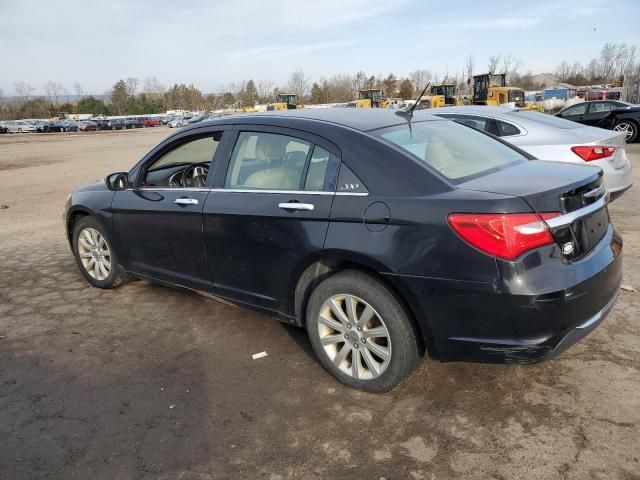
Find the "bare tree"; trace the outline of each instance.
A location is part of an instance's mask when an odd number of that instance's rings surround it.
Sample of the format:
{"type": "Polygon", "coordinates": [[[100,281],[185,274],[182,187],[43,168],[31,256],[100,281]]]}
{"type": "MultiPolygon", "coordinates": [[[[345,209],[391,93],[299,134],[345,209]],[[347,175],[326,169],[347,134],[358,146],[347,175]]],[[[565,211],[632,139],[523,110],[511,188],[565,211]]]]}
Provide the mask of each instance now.
{"type": "Polygon", "coordinates": [[[84,91],[82,85],[78,82],[74,82],[73,87],[74,90],[78,99],[79,100],[83,98],[84,96],[84,91]]]}
{"type": "Polygon", "coordinates": [[[159,98],[165,93],[166,89],[154,75],[153,77],[149,77],[144,79],[144,85],[143,89],[144,93],[153,98],[159,98]]]}
{"type": "Polygon", "coordinates": [[[601,73],[604,78],[608,80],[612,76],[614,67],[618,53],[618,48],[616,44],[610,43],[606,43],[603,47],[600,53],[601,73]]]}
{"type": "Polygon", "coordinates": [[[522,60],[516,57],[512,54],[502,56],[502,71],[506,76],[508,81],[510,81],[511,77],[521,68],[523,64],[522,60]]]}
{"type": "Polygon", "coordinates": [[[415,70],[409,74],[409,78],[413,85],[414,89],[417,93],[417,94],[421,92],[432,78],[432,73],[428,70],[415,70]]]}
{"type": "Polygon", "coordinates": [[[127,93],[131,96],[135,96],[136,91],[139,84],[139,80],[137,78],[133,77],[128,77],[126,80],[127,93]]]}
{"type": "Polygon", "coordinates": [[[270,80],[259,80],[256,86],[258,94],[258,99],[260,103],[267,103],[273,101],[273,96],[274,82],[270,80]]]}
{"type": "Polygon", "coordinates": [[[37,89],[30,84],[21,81],[14,84],[14,90],[17,96],[20,97],[21,101],[24,102],[28,101],[30,96],[37,89]]]}
{"type": "Polygon", "coordinates": [[[495,73],[497,70],[501,60],[501,55],[493,55],[489,57],[488,63],[488,67],[489,73],[495,73]]]}
{"type": "Polygon", "coordinates": [[[299,98],[305,97],[309,89],[309,77],[307,77],[302,69],[297,69],[290,75],[288,83],[288,88],[291,93],[297,94],[299,98]]]}
{"type": "Polygon", "coordinates": [[[364,89],[368,87],[369,79],[364,71],[360,70],[354,75],[353,80],[353,85],[354,95],[357,95],[358,91],[364,89]]]}
{"type": "Polygon", "coordinates": [[[470,56],[465,57],[465,74],[467,79],[471,79],[473,77],[474,69],[474,59],[473,55],[468,55],[470,56]]]}

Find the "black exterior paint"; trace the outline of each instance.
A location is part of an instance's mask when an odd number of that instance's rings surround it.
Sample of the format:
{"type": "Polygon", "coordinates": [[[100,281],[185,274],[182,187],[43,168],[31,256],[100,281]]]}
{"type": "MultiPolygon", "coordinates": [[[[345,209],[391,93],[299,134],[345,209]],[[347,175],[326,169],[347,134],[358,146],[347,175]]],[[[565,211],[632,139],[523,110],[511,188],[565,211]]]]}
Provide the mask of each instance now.
{"type": "MultiPolygon", "coordinates": [[[[601,183],[601,171],[593,167],[534,161],[519,165],[456,186],[399,150],[370,135],[368,131],[406,122],[391,112],[334,109],[316,112],[295,111],[224,118],[184,128],[160,143],[128,173],[132,188],[114,192],[103,181],[74,191],[65,210],[65,225],[69,234],[75,214],[92,214],[101,222],[130,273],[165,283],[205,291],[243,305],[264,310],[292,324],[303,325],[304,297],[313,283],[309,271],[326,273],[339,268],[357,268],[378,276],[406,305],[431,357],[442,360],[500,361],[525,363],[549,358],[591,330],[574,330],[613,302],[622,276],[622,242],[607,218],[596,243],[580,258],[565,258],[558,244],[537,248],[510,262],[491,257],[466,244],[446,224],[450,212],[529,212],[564,211],[562,196],[601,183]],[[326,148],[348,167],[339,176],[359,185],[361,195],[334,194],[330,192],[256,193],[222,190],[228,162],[239,130],[261,130],[296,136],[326,148]],[[218,131],[225,133],[213,160],[205,188],[198,190],[143,190],[137,187],[142,167],[182,138],[218,131]],[[313,202],[315,210],[289,212],[278,208],[279,202],[313,202]],[[185,195],[199,199],[198,205],[178,206],[172,200],[185,195]]],[[[448,121],[425,116],[425,121],[448,121]]]]}

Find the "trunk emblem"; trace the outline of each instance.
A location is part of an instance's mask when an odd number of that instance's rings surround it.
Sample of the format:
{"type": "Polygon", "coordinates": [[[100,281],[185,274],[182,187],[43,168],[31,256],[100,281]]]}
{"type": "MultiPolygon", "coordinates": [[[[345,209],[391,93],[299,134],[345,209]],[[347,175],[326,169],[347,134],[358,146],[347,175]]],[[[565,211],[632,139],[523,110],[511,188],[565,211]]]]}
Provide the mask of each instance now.
{"type": "Polygon", "coordinates": [[[574,246],[572,242],[568,242],[562,245],[562,253],[565,255],[569,255],[573,253],[574,251],[574,246]]]}

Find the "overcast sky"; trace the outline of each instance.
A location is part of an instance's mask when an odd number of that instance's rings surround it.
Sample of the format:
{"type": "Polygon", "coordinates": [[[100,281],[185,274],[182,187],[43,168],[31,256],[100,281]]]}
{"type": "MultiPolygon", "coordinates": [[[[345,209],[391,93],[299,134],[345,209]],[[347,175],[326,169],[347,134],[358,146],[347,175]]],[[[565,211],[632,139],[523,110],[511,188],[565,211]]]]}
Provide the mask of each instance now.
{"type": "Polygon", "coordinates": [[[394,73],[400,77],[416,69],[427,69],[440,74],[462,72],[465,55],[475,56],[476,72],[484,71],[490,54],[511,53],[524,61],[523,71],[553,71],[561,60],[586,62],[597,55],[604,42],[624,42],[640,46],[640,0],[465,1],[394,0],[186,0],[26,1],[0,0],[0,87],[6,95],[13,95],[15,81],[31,83],[42,93],[44,84],[50,80],[61,83],[73,94],[73,82],[80,82],[86,92],[105,93],[118,78],[156,76],[163,84],[192,83],[205,92],[215,92],[232,81],[267,79],[284,86],[291,71],[301,67],[313,80],[339,73],[354,73],[361,69],[370,74],[394,73]]]}

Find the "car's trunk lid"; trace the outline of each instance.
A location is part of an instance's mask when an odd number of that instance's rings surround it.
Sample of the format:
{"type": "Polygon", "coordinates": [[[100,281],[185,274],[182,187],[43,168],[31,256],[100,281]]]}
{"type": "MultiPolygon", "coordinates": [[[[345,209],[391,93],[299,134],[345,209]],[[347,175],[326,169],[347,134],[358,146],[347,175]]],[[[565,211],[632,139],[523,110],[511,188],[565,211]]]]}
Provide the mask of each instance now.
{"type": "Polygon", "coordinates": [[[573,259],[581,256],[589,251],[602,239],[608,227],[608,214],[606,208],[593,209],[596,203],[604,205],[607,193],[602,181],[602,170],[595,166],[533,160],[456,185],[460,189],[490,192],[521,197],[537,213],[559,212],[563,218],[571,221],[564,226],[553,221],[552,233],[561,250],[567,243],[572,243],[571,251],[567,248],[564,252],[566,256],[573,259]],[[585,215],[581,215],[581,211],[594,210],[585,215]]]}
{"type": "Polygon", "coordinates": [[[613,131],[589,126],[585,126],[568,131],[575,138],[574,145],[603,145],[616,147],[616,151],[608,160],[611,165],[614,169],[619,169],[624,167],[627,162],[626,149],[626,135],[622,132],[613,131]]]}

